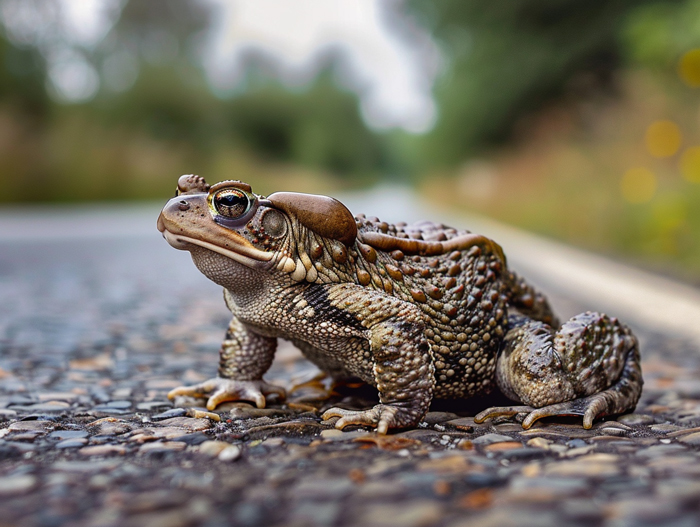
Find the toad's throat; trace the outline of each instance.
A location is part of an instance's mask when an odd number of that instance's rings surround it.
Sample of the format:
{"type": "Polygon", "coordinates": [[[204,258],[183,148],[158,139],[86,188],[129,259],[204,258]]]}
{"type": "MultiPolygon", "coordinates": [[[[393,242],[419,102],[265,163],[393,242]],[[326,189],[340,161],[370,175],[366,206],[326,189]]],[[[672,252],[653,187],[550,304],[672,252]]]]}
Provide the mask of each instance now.
{"type": "Polygon", "coordinates": [[[226,249],[212,243],[183,235],[173,233],[165,229],[162,234],[168,243],[175,248],[183,250],[188,250],[188,244],[198,246],[224,256],[249,267],[259,267],[261,262],[270,262],[273,258],[273,254],[259,250],[253,247],[240,246],[236,246],[236,250],[226,249]]]}

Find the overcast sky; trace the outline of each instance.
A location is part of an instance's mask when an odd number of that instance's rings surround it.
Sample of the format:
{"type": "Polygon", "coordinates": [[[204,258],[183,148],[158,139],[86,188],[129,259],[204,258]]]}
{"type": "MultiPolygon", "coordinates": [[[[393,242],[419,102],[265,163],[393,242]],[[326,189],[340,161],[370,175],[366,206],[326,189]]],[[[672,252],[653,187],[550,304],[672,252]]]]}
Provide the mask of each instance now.
{"type": "MultiPolygon", "coordinates": [[[[216,11],[215,22],[204,55],[204,65],[213,90],[220,95],[234,94],[242,79],[242,60],[251,50],[275,58],[281,80],[293,86],[311,81],[322,64],[318,61],[331,51],[341,58],[338,70],[340,83],[360,96],[362,114],[369,125],[378,128],[399,127],[412,132],[428,131],[437,116],[431,90],[440,65],[437,48],[426,32],[401,10],[400,0],[197,0],[211,4],[216,11]]],[[[68,47],[46,46],[44,51],[47,56],[53,95],[66,102],[88,100],[99,89],[100,77],[94,69],[80,54],[68,47]]],[[[119,12],[121,0],[61,0],[66,36],[79,46],[89,47],[98,43],[108,32],[119,12]]],[[[0,14],[10,35],[16,40],[28,42],[43,32],[42,23],[21,0],[4,0],[0,14]]],[[[116,78],[129,79],[128,71],[123,70],[116,78]]]]}

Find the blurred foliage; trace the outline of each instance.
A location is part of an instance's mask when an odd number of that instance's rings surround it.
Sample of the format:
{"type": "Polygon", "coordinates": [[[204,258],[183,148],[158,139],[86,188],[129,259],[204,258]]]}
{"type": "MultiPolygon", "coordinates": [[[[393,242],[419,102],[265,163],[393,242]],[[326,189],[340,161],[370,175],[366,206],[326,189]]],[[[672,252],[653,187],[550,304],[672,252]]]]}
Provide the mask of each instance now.
{"type": "MultiPolygon", "coordinates": [[[[190,171],[200,173],[211,180],[249,179],[258,191],[289,189],[319,191],[344,185],[349,179],[358,184],[373,181],[393,167],[384,139],[367,128],[360,115],[357,96],[336,86],[332,61],[309,85],[292,91],[282,86],[254,56],[249,59],[245,91],[223,99],[212,94],[197,56],[203,33],[212,22],[204,4],[186,0],[126,1],[118,21],[96,48],[76,50],[103,76],[101,90],[88,102],[67,105],[54,102],[47,95],[47,76],[40,45],[18,47],[0,35],[0,51],[5,59],[0,76],[0,187],[0,201],[54,201],[159,198],[169,195],[179,173],[190,171]],[[25,118],[30,114],[42,119],[42,126],[28,131],[25,118]]],[[[34,5],[34,9],[56,9],[51,0],[34,5]]]]}
{"type": "Polygon", "coordinates": [[[45,89],[46,75],[46,69],[44,61],[41,55],[35,48],[21,48],[13,45],[0,35],[0,102],[6,110],[12,109],[37,118],[45,116],[49,106],[49,99],[45,89]]]}
{"type": "Polygon", "coordinates": [[[450,170],[432,171],[433,178],[422,183],[423,192],[444,203],[481,212],[522,227],[610,254],[624,254],[644,265],[700,281],[700,146],[700,83],[695,82],[698,64],[693,57],[700,55],[700,0],[668,4],[647,4],[631,11],[619,29],[620,66],[613,76],[614,91],[598,91],[582,96],[553,98],[537,112],[521,117],[516,134],[507,147],[492,149],[450,170]]]}
{"type": "MultiPolygon", "coordinates": [[[[434,92],[440,109],[438,124],[421,143],[422,166],[453,166],[488,146],[505,142],[521,119],[568,92],[573,92],[578,96],[610,86],[614,73],[621,65],[621,47],[620,32],[628,16],[643,7],[649,1],[631,0],[599,0],[582,2],[578,0],[493,0],[486,2],[465,2],[461,0],[437,0],[433,2],[414,0],[408,3],[429,24],[431,31],[439,41],[450,65],[434,92]]],[[[657,2],[657,6],[672,10],[673,0],[666,0],[661,4],[657,2]]]]}

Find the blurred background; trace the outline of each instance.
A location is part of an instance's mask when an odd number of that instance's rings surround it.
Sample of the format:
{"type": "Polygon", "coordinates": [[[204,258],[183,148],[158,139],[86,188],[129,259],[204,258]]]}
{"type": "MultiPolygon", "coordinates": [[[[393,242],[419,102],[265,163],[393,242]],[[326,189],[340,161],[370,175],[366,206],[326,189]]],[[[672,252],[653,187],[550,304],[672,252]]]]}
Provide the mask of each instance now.
{"type": "Polygon", "coordinates": [[[277,190],[331,193],[383,184],[412,187],[421,200],[477,213],[700,284],[700,0],[404,0],[0,0],[0,205],[57,202],[164,200],[172,195],[178,175],[197,172],[211,182],[241,178],[262,195],[277,190]]]}

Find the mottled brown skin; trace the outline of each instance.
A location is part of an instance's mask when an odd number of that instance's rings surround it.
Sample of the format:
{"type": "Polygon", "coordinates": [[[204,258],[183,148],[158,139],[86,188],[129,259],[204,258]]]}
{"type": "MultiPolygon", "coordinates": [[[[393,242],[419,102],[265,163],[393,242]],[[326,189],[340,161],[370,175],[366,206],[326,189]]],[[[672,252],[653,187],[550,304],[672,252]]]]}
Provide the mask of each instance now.
{"type": "Polygon", "coordinates": [[[587,429],[596,417],[633,410],[641,394],[642,382],[637,341],[628,328],[603,314],[584,313],[560,326],[546,299],[508,268],[501,247],[487,237],[429,222],[393,225],[352,214],[334,198],[293,193],[277,193],[266,198],[253,194],[249,185],[231,180],[211,187],[199,176],[182,176],[178,182],[178,195],[167,203],[158,220],[158,228],[173,247],[190,251],[197,267],[209,278],[224,287],[224,297],[233,317],[221,350],[218,377],[195,386],[175,389],[169,395],[207,396],[209,410],[228,400],[250,400],[263,407],[266,395],[285,393],[261,379],[272,363],[278,337],[292,341],[310,360],[335,377],[358,377],[379,389],[380,404],[364,412],[332,408],[322,418],[340,417],[335,426],[358,424],[376,426],[379,433],[418,425],[434,398],[462,399],[491,391],[496,385],[509,397],[528,406],[487,409],[476,417],[477,422],[498,415],[527,414],[522,425],[527,428],[544,416],[582,415],[587,429]]]}

